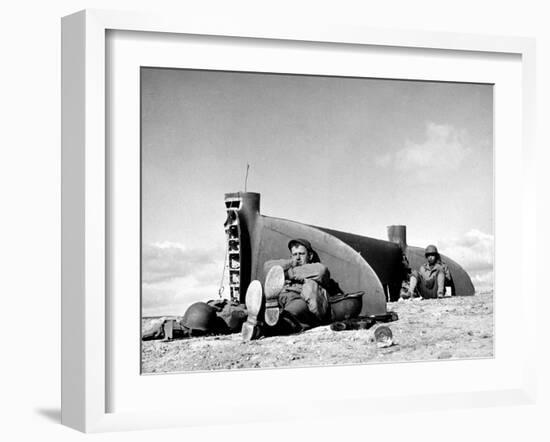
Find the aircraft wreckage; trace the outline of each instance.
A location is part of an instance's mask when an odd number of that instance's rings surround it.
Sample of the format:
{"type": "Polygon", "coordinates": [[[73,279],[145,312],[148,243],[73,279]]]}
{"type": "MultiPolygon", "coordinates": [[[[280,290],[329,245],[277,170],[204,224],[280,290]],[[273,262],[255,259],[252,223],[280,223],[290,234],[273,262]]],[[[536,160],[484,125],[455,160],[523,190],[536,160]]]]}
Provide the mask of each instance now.
{"type": "MultiPolygon", "coordinates": [[[[424,247],[409,246],[406,241],[406,226],[396,225],[388,226],[388,240],[382,240],[284,219],[267,216],[260,213],[260,194],[251,192],[225,193],[225,206],[227,214],[225,225],[228,252],[230,297],[244,304],[246,290],[250,282],[256,279],[263,281],[265,277],[263,273],[264,263],[269,260],[288,256],[287,243],[294,238],[307,238],[319,255],[321,262],[329,268],[333,279],[338,282],[344,293],[363,291],[361,316],[386,315],[386,301],[398,301],[405,270],[403,262],[406,257],[412,269],[417,269],[425,262],[424,247]]],[[[448,265],[452,277],[450,284],[452,296],[465,296],[474,294],[474,287],[470,278],[464,269],[457,263],[441,253],[442,260],[448,265]]]]}

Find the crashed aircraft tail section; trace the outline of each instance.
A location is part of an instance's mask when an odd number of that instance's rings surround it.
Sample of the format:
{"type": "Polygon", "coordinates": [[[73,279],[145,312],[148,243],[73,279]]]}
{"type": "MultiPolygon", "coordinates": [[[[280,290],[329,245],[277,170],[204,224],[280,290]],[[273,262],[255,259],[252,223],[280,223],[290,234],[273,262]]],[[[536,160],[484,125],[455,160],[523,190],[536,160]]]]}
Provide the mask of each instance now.
{"type": "MultiPolygon", "coordinates": [[[[243,303],[247,287],[251,281],[256,279],[264,281],[263,266],[267,260],[287,257],[289,253],[287,246],[289,240],[296,238],[307,238],[319,255],[320,259],[330,270],[332,278],[339,283],[341,289],[347,293],[364,291],[361,315],[382,315],[386,313],[386,300],[398,300],[402,280],[405,276],[403,256],[406,256],[412,268],[418,268],[424,261],[423,249],[406,245],[406,226],[389,226],[388,231],[389,241],[381,240],[283,219],[261,215],[260,210],[260,194],[251,192],[237,192],[225,194],[225,204],[227,215],[225,226],[228,250],[230,297],[243,303]]],[[[441,254],[443,259],[449,267],[453,279],[452,290],[454,295],[472,295],[475,289],[467,273],[455,262],[441,254]]]]}

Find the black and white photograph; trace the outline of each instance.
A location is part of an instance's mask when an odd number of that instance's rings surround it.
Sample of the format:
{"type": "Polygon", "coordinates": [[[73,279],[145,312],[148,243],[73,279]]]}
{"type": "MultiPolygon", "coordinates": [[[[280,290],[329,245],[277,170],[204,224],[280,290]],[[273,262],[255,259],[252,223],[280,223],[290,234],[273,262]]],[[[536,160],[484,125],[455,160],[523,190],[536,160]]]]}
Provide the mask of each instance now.
{"type": "Polygon", "coordinates": [[[397,0],[392,2],[284,0],[273,2],[89,0],[85,2],[24,0],[3,3],[2,136],[2,269],[3,329],[13,332],[3,342],[0,440],[9,441],[210,442],[304,440],[317,442],[359,440],[445,442],[526,440],[547,442],[550,407],[549,297],[547,293],[550,181],[550,31],[547,2],[397,0]]]}
{"type": "Polygon", "coordinates": [[[485,358],[494,357],[493,283],[494,229],[493,84],[466,83],[141,67],[141,254],[142,374],[221,370],[254,369],[485,358]]]}

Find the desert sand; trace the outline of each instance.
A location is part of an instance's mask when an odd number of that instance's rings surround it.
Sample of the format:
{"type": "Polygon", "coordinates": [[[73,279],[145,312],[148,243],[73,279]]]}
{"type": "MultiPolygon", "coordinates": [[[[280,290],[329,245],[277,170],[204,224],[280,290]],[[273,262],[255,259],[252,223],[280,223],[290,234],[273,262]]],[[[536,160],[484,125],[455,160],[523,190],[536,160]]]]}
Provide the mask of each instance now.
{"type": "MultiPolygon", "coordinates": [[[[334,331],[328,326],[323,326],[295,335],[265,338],[243,343],[240,334],[191,338],[167,342],[157,341],[142,342],[142,374],[174,372],[224,370],[260,368],[317,366],[347,364],[362,364],[467,358],[489,358],[493,356],[494,346],[493,292],[486,292],[467,297],[450,297],[439,299],[401,301],[388,304],[387,310],[398,313],[399,320],[387,324],[393,333],[393,345],[380,349],[372,339],[372,334],[368,330],[334,331]]],[[[143,319],[145,327],[152,319],[143,319]]]]}

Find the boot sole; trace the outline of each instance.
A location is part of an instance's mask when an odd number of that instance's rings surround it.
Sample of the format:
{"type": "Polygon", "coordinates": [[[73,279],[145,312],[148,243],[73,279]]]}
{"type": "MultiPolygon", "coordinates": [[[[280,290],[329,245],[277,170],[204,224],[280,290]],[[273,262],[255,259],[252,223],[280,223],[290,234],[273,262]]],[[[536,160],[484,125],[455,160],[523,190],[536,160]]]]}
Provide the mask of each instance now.
{"type": "Polygon", "coordinates": [[[279,266],[274,266],[269,271],[265,279],[264,288],[266,301],[265,318],[266,325],[273,326],[278,322],[280,312],[279,305],[279,296],[284,286],[285,280],[283,267],[279,266]]]}
{"type": "Polygon", "coordinates": [[[247,321],[242,326],[241,333],[243,341],[250,341],[259,337],[258,317],[262,307],[263,297],[263,293],[261,283],[257,280],[255,280],[250,283],[245,296],[245,302],[247,310],[247,321]]]}
{"type": "Polygon", "coordinates": [[[242,327],[241,334],[243,342],[244,341],[249,341],[254,340],[259,338],[260,334],[260,330],[258,326],[245,322],[242,327]]]}

